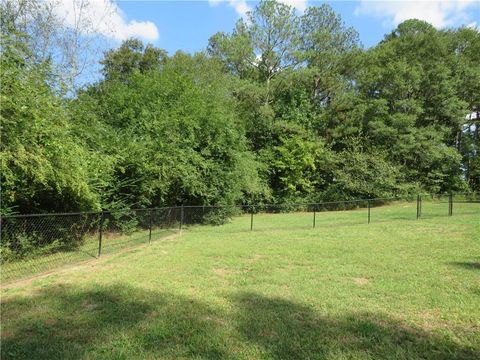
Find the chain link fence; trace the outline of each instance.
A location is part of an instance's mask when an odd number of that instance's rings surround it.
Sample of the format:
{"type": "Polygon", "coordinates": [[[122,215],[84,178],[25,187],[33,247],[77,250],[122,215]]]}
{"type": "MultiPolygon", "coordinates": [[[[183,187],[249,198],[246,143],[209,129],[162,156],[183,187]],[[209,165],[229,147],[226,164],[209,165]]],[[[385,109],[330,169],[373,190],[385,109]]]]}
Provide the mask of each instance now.
{"type": "MultiPolygon", "coordinates": [[[[202,225],[220,225],[228,223],[222,230],[235,232],[268,231],[345,226],[375,222],[422,219],[458,215],[480,215],[480,193],[475,193],[461,194],[433,195],[419,195],[415,197],[356,200],[302,204],[268,204],[225,206],[185,206],[117,211],[54,214],[20,215],[7,216],[0,218],[1,281],[5,283],[56,269],[62,266],[93,259],[141,244],[146,244],[178,233],[184,228],[202,225]]],[[[212,231],[210,227],[198,227],[207,231],[212,231]]]]}

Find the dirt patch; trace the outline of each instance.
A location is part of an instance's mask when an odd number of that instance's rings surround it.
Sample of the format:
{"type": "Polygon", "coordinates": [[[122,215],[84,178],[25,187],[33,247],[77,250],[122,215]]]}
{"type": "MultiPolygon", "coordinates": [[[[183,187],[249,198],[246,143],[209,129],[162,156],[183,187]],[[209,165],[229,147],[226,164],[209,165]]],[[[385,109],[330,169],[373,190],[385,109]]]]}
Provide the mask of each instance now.
{"type": "Polygon", "coordinates": [[[366,278],[360,277],[354,277],[356,278],[352,278],[353,282],[357,285],[362,286],[369,284],[370,281],[366,278]]]}
{"type": "Polygon", "coordinates": [[[223,277],[228,275],[232,273],[232,271],[230,269],[226,268],[215,268],[211,271],[216,274],[223,277]]]}
{"type": "Polygon", "coordinates": [[[44,324],[48,326],[53,326],[57,324],[57,320],[56,319],[48,318],[43,321],[44,324]]]}
{"type": "Polygon", "coordinates": [[[42,295],[43,291],[43,289],[38,287],[36,288],[31,289],[30,294],[31,297],[39,296],[42,295]]]}
{"type": "Polygon", "coordinates": [[[208,316],[208,315],[202,318],[204,321],[212,323],[220,327],[220,326],[224,326],[226,323],[224,319],[217,316],[212,315],[208,316]]]}
{"type": "Polygon", "coordinates": [[[438,310],[430,310],[428,311],[422,311],[417,313],[417,316],[422,319],[425,320],[431,320],[437,318],[441,316],[441,312],[438,310]]]}
{"type": "Polygon", "coordinates": [[[12,336],[12,333],[8,331],[4,330],[2,330],[0,334],[1,339],[5,340],[6,339],[12,336]]]}
{"type": "Polygon", "coordinates": [[[246,260],[250,263],[258,261],[264,258],[265,258],[265,256],[261,254],[254,254],[254,255],[246,260]]]}
{"type": "Polygon", "coordinates": [[[437,310],[431,310],[427,311],[417,312],[418,321],[417,321],[421,328],[426,331],[432,331],[436,329],[443,328],[450,328],[451,324],[447,321],[442,320],[441,311],[437,310]]]}
{"type": "Polygon", "coordinates": [[[99,306],[97,304],[85,301],[85,302],[82,303],[82,307],[86,310],[90,311],[95,309],[99,306]]]}
{"type": "Polygon", "coordinates": [[[146,316],[147,319],[153,319],[157,317],[159,316],[157,315],[159,315],[157,311],[152,311],[146,314],[146,316]]]}

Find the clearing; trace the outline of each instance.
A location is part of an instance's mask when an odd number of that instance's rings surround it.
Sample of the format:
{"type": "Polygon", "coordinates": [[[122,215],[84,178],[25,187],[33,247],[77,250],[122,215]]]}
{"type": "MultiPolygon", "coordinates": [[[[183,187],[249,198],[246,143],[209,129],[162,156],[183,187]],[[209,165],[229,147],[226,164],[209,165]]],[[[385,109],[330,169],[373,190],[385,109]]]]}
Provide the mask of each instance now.
{"type": "Polygon", "coordinates": [[[7,285],[2,290],[1,310],[2,320],[2,358],[27,359],[120,359],[124,358],[287,359],[480,359],[480,218],[478,212],[414,219],[413,203],[402,206],[372,210],[372,224],[360,223],[357,219],[365,219],[366,210],[318,214],[315,229],[311,225],[311,214],[264,214],[254,216],[254,231],[250,232],[250,216],[242,216],[223,226],[192,226],[181,234],[116,253],[40,277],[7,285]]]}

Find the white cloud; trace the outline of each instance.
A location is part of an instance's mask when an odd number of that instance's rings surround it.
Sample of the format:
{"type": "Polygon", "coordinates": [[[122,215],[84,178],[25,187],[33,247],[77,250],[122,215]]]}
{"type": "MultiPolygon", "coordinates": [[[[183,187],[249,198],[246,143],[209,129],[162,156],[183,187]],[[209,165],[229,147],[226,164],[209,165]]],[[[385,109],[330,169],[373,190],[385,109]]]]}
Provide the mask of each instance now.
{"type": "Polygon", "coordinates": [[[247,13],[248,12],[252,10],[252,8],[248,5],[246,0],[208,0],[210,6],[215,7],[219,5],[221,3],[226,3],[235,9],[235,10],[240,17],[245,17],[247,13]]]}
{"type": "Polygon", "coordinates": [[[118,40],[124,40],[130,37],[138,37],[147,40],[153,41],[159,39],[159,33],[155,24],[149,21],[141,21],[131,20],[127,22],[124,14],[120,8],[111,0],[50,0],[55,7],[57,14],[64,20],[66,25],[73,28],[79,27],[80,32],[85,32],[85,35],[94,33],[118,40]]]}
{"type": "Polygon", "coordinates": [[[469,11],[473,4],[476,8],[475,0],[440,0],[382,1],[378,1],[360,0],[360,4],[355,11],[355,15],[370,15],[384,20],[384,25],[388,27],[397,25],[405,20],[414,18],[427,21],[437,28],[441,28],[459,23],[464,24],[469,21],[472,11],[469,11]]]}
{"type": "MultiPolygon", "coordinates": [[[[253,9],[248,5],[247,0],[208,0],[210,6],[215,7],[222,3],[226,3],[233,7],[237,13],[241,17],[245,17],[247,13],[253,9]]],[[[295,8],[301,12],[305,11],[307,6],[308,0],[279,0],[279,2],[286,4],[295,8]]]]}
{"type": "Polygon", "coordinates": [[[252,10],[245,0],[229,0],[229,4],[233,7],[239,16],[244,17],[245,17],[248,12],[252,10]]]}
{"type": "Polygon", "coordinates": [[[287,5],[291,6],[295,8],[301,12],[303,12],[306,10],[308,1],[306,0],[278,0],[281,2],[287,5]]]}

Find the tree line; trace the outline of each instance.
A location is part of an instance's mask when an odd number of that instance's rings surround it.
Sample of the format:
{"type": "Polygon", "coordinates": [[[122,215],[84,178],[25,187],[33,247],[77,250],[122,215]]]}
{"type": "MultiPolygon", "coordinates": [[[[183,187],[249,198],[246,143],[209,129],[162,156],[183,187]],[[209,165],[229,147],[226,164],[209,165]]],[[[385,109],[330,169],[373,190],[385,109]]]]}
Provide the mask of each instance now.
{"type": "Polygon", "coordinates": [[[480,119],[480,31],[476,28],[436,29],[425,21],[408,20],[400,24],[377,45],[367,49],[362,47],[356,30],[347,26],[329,5],[309,7],[300,15],[291,7],[275,1],[261,1],[246,19],[239,19],[231,33],[213,33],[204,51],[192,54],[179,51],[172,55],[163,50],[135,39],[126,40],[118,47],[106,50],[100,63],[102,75],[98,81],[72,91],[57,73],[58,67],[51,56],[41,56],[32,29],[6,1],[1,5],[1,86],[0,90],[2,213],[62,212],[105,209],[109,210],[176,205],[211,205],[268,202],[324,201],[395,196],[423,192],[480,191],[479,123],[480,119]]]}

